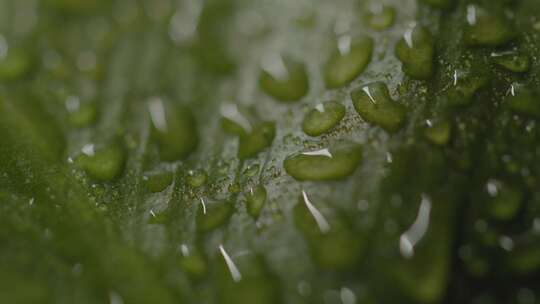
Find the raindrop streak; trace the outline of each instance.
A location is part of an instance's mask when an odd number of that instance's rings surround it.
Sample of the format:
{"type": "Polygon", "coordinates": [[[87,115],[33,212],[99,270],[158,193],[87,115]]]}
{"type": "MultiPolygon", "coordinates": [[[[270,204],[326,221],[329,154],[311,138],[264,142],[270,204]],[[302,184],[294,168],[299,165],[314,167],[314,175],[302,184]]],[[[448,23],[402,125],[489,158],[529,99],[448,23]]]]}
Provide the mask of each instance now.
{"type": "Polygon", "coordinates": [[[307,208],[308,209],[315,220],[319,228],[322,233],[326,233],[330,230],[330,226],[326,219],[324,217],[320,212],[311,202],[308,197],[306,192],[302,189],[302,194],[303,200],[307,208]]]}
{"type": "Polygon", "coordinates": [[[340,122],[344,117],[346,112],[345,107],[341,104],[334,101],[330,101],[323,104],[320,104],[313,109],[308,112],[304,119],[302,123],[302,129],[307,135],[312,136],[318,136],[328,132],[340,122]]]}
{"type": "Polygon", "coordinates": [[[356,143],[347,141],[342,141],[328,148],[316,151],[304,152],[292,155],[286,158],[284,162],[284,168],[288,174],[298,180],[305,181],[317,181],[336,180],[344,178],[352,174],[360,164],[362,160],[362,146],[356,143]]]}
{"type": "Polygon", "coordinates": [[[355,108],[358,113],[366,122],[380,126],[382,128],[388,132],[396,132],[402,128],[406,118],[406,108],[401,104],[395,101],[390,97],[387,86],[381,82],[375,82],[356,90],[351,93],[351,97],[355,108]]]}
{"type": "Polygon", "coordinates": [[[514,30],[509,21],[503,12],[499,12],[489,11],[482,7],[472,4],[467,7],[467,24],[464,31],[463,39],[466,44],[472,46],[499,46],[511,40],[514,36],[514,30]]]}
{"type": "Polygon", "coordinates": [[[309,89],[309,84],[307,72],[304,64],[288,59],[284,59],[279,56],[273,56],[268,58],[264,61],[261,73],[259,77],[259,84],[261,88],[265,93],[279,101],[286,102],[296,102],[306,95],[309,89]]]}
{"type": "Polygon", "coordinates": [[[371,60],[373,51],[374,43],[373,39],[369,37],[364,37],[351,42],[349,36],[345,36],[346,38],[340,39],[339,47],[329,59],[326,64],[324,70],[324,77],[327,88],[338,88],[346,85],[359,76],[365,69],[371,60]]]}
{"type": "Polygon", "coordinates": [[[236,265],[235,265],[233,261],[227,253],[224,248],[223,245],[219,245],[219,249],[224,259],[234,282],[239,282],[242,278],[242,276],[236,265]]]}
{"type": "Polygon", "coordinates": [[[402,62],[402,71],[412,78],[423,80],[428,79],[433,75],[434,68],[435,43],[432,35],[425,27],[414,24],[408,29],[407,29],[402,39],[397,44],[395,50],[396,57],[402,62]]]}
{"type": "Polygon", "coordinates": [[[400,251],[402,255],[406,258],[412,258],[414,255],[414,247],[424,236],[428,229],[429,225],[429,220],[431,209],[431,201],[426,195],[422,195],[422,199],[416,220],[410,228],[404,233],[400,237],[400,251]]]}

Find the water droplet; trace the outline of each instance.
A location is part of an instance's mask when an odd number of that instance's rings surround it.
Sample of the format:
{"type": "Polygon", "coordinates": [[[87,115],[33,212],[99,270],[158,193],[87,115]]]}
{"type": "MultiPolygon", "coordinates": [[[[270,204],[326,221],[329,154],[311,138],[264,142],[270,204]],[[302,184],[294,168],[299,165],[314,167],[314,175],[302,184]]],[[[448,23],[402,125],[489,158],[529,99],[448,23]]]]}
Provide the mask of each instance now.
{"type": "Polygon", "coordinates": [[[75,163],[85,171],[90,177],[99,181],[110,181],[120,176],[123,172],[126,159],[126,153],[124,147],[115,141],[106,145],[96,147],[94,144],[85,145],[83,148],[82,154],[75,159],[75,163]]]}
{"type": "Polygon", "coordinates": [[[144,178],[146,186],[150,192],[151,192],[155,193],[160,192],[167,188],[172,182],[173,178],[173,174],[174,173],[166,171],[168,172],[153,172],[146,174],[144,178]]]}
{"type": "Polygon", "coordinates": [[[223,225],[227,223],[234,211],[233,205],[229,202],[213,202],[215,203],[201,205],[197,214],[197,229],[199,232],[206,233],[216,229],[223,225]]]}
{"type": "Polygon", "coordinates": [[[344,287],[342,287],[340,291],[340,298],[343,304],[356,304],[357,302],[356,296],[353,291],[348,288],[344,287]]]}
{"type": "Polygon", "coordinates": [[[434,40],[431,33],[424,27],[414,24],[408,29],[407,29],[402,39],[397,44],[395,50],[396,57],[402,62],[402,69],[404,73],[413,78],[423,80],[428,79],[432,76],[434,69],[434,57],[435,51],[434,44],[434,40]]]}
{"type": "Polygon", "coordinates": [[[200,280],[206,276],[208,272],[208,264],[204,256],[194,247],[190,250],[188,246],[182,243],[180,250],[181,255],[179,259],[180,266],[191,278],[196,280],[200,280]]]}
{"type": "Polygon", "coordinates": [[[331,214],[332,226],[327,218],[311,201],[306,192],[303,190],[298,203],[294,208],[293,213],[295,225],[304,236],[309,244],[311,254],[315,262],[323,269],[336,270],[342,270],[346,271],[355,265],[360,258],[363,247],[360,236],[352,231],[346,219],[338,214],[331,214]]]}
{"type": "Polygon", "coordinates": [[[166,161],[172,161],[181,160],[187,158],[197,147],[199,139],[195,117],[189,108],[164,101],[157,97],[149,99],[148,106],[153,128],[153,137],[156,141],[159,149],[160,157],[166,161]]]}
{"type": "Polygon", "coordinates": [[[345,141],[333,145],[327,149],[325,154],[308,152],[300,153],[292,155],[286,158],[284,162],[284,168],[288,174],[298,180],[321,181],[342,179],[352,174],[360,164],[362,160],[362,149],[361,145],[351,142],[345,141]]]}
{"type": "Polygon", "coordinates": [[[286,102],[293,102],[298,101],[307,94],[309,87],[308,75],[304,64],[288,59],[283,59],[279,56],[273,56],[265,59],[263,63],[263,69],[259,77],[259,83],[261,88],[265,93],[279,101],[286,102]]]}
{"type": "Polygon", "coordinates": [[[387,86],[381,82],[374,82],[352,92],[351,95],[354,107],[360,116],[369,123],[377,125],[381,127],[388,132],[397,132],[403,125],[406,118],[406,108],[398,102],[396,102],[390,97],[387,86]]]}
{"type": "Polygon", "coordinates": [[[478,73],[470,71],[455,70],[453,74],[453,81],[450,87],[445,92],[448,104],[452,106],[465,106],[471,103],[476,92],[488,84],[488,78],[483,75],[483,73],[478,73]]]}
{"type": "Polygon", "coordinates": [[[529,57],[520,53],[516,51],[509,51],[507,52],[495,52],[491,54],[492,60],[498,65],[512,72],[520,73],[529,71],[530,65],[530,61],[529,57]]]}
{"type": "MultiPolygon", "coordinates": [[[[327,62],[324,69],[324,77],[327,88],[338,88],[346,85],[359,76],[365,69],[371,60],[373,51],[373,39],[369,37],[364,37],[352,42],[348,40],[350,45],[346,48],[341,45],[340,49],[334,52],[334,53],[327,62]]],[[[348,36],[343,36],[347,39],[351,38],[348,36]]]]}
{"type": "Polygon", "coordinates": [[[275,133],[276,131],[274,122],[264,122],[254,127],[252,132],[243,136],[240,136],[240,139],[238,153],[238,157],[241,159],[245,159],[253,157],[266,148],[270,147],[275,137],[275,133]]]}
{"type": "Polygon", "coordinates": [[[508,108],[513,112],[517,114],[532,116],[540,119],[540,105],[538,95],[531,90],[525,86],[517,84],[513,84],[510,95],[506,97],[505,102],[508,108]]]}
{"type": "Polygon", "coordinates": [[[71,96],[67,98],[65,105],[69,113],[69,121],[73,126],[78,127],[85,127],[90,125],[96,121],[98,112],[95,103],[91,102],[81,102],[78,96],[71,96]]]}
{"type": "Polygon", "coordinates": [[[259,173],[260,167],[258,164],[255,164],[251,165],[244,170],[243,174],[247,176],[248,177],[252,177],[259,173]]]}
{"type": "Polygon", "coordinates": [[[206,172],[202,170],[189,170],[186,179],[187,182],[190,186],[195,188],[203,186],[206,182],[208,177],[206,172]]]}
{"type": "Polygon", "coordinates": [[[485,8],[472,4],[467,7],[467,23],[464,31],[463,38],[465,43],[471,46],[499,46],[511,40],[514,36],[514,31],[509,21],[502,12],[496,12],[490,11],[485,8]]]}
{"type": "Polygon", "coordinates": [[[221,108],[221,112],[222,116],[221,125],[224,131],[230,134],[234,135],[243,136],[248,133],[252,132],[252,126],[250,121],[239,111],[238,107],[234,104],[223,104],[221,108]]]}
{"type": "Polygon", "coordinates": [[[346,111],[344,105],[334,101],[330,101],[323,104],[318,105],[315,109],[310,110],[306,115],[302,123],[302,129],[307,135],[314,136],[318,136],[327,132],[335,126],[342,120],[345,115],[346,111]]]}
{"type": "Polygon", "coordinates": [[[496,220],[505,221],[513,219],[521,208],[524,195],[521,190],[493,179],[490,179],[486,185],[486,190],[490,198],[487,206],[490,217],[496,220]]]}
{"type": "Polygon", "coordinates": [[[372,29],[377,30],[384,30],[390,28],[394,24],[396,12],[394,8],[390,6],[383,4],[379,2],[372,2],[368,10],[368,12],[365,16],[366,25],[372,29]]]}
{"type": "Polygon", "coordinates": [[[238,193],[241,191],[241,187],[239,183],[237,182],[233,182],[235,183],[231,183],[228,188],[229,193],[233,194],[237,194],[238,193]]]}
{"type": "Polygon", "coordinates": [[[256,219],[259,217],[260,213],[266,202],[267,197],[267,193],[266,189],[263,185],[259,185],[250,189],[248,194],[246,196],[246,206],[248,214],[252,217],[256,219]]]}
{"type": "Polygon", "coordinates": [[[510,237],[506,236],[501,236],[499,239],[499,243],[502,248],[507,251],[512,251],[514,247],[514,242],[510,237]]]}
{"type": "Polygon", "coordinates": [[[155,225],[164,224],[169,220],[169,213],[165,210],[166,211],[157,212],[153,210],[149,210],[150,216],[147,223],[155,225]]]}
{"type": "Polygon", "coordinates": [[[447,145],[451,137],[451,125],[449,121],[445,120],[440,120],[435,122],[430,121],[430,122],[424,132],[424,136],[432,143],[439,146],[443,146],[447,145]]]}

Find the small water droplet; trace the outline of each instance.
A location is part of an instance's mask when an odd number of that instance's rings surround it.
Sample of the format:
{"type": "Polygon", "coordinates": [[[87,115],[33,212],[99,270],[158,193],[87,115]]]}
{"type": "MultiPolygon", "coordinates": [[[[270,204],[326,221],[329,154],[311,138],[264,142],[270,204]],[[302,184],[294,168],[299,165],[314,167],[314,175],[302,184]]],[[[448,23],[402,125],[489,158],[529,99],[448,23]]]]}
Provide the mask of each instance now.
{"type": "Polygon", "coordinates": [[[266,202],[267,197],[267,193],[266,188],[262,185],[255,186],[257,187],[250,188],[249,192],[246,196],[246,206],[248,214],[252,217],[256,219],[259,217],[260,213],[266,202]]]}
{"type": "Polygon", "coordinates": [[[394,8],[390,6],[383,4],[379,2],[371,2],[369,7],[368,12],[365,16],[365,21],[366,25],[372,29],[380,31],[380,30],[384,30],[389,28],[394,24],[396,12],[394,8]]]}

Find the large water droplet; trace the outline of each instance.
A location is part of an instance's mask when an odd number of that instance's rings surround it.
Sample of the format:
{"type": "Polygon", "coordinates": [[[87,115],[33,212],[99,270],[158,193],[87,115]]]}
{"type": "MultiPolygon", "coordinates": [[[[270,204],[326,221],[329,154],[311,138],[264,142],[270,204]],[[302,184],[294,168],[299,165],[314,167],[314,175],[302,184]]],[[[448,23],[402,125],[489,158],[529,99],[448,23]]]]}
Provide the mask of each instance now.
{"type": "Polygon", "coordinates": [[[406,108],[402,105],[391,98],[386,84],[380,82],[376,82],[363,86],[363,87],[352,92],[351,95],[354,107],[360,116],[369,123],[377,125],[381,127],[388,132],[395,132],[401,129],[406,118],[406,108]]]}
{"type": "Polygon", "coordinates": [[[424,27],[417,25],[415,25],[408,29],[407,29],[402,39],[397,43],[395,51],[396,56],[402,63],[402,70],[408,75],[413,78],[423,80],[428,79],[432,76],[434,68],[434,57],[435,51],[434,44],[434,40],[431,33],[424,27]]]}
{"type": "Polygon", "coordinates": [[[374,43],[372,38],[368,37],[364,37],[352,42],[350,36],[341,36],[339,43],[339,50],[336,50],[327,62],[324,71],[324,77],[327,88],[337,88],[346,85],[360,75],[365,69],[372,58],[373,46],[374,43]]]}
{"type": "Polygon", "coordinates": [[[320,181],[329,180],[335,180],[344,178],[352,174],[360,164],[362,159],[362,149],[361,145],[353,142],[344,141],[333,145],[328,149],[300,153],[287,157],[284,162],[284,168],[288,174],[298,180],[320,181]]]}
{"type": "Polygon", "coordinates": [[[345,115],[346,110],[344,106],[339,103],[334,101],[330,101],[322,104],[320,104],[313,109],[308,112],[304,118],[302,125],[302,129],[307,135],[314,136],[318,136],[325,133],[329,131],[341,121],[345,115]]]}

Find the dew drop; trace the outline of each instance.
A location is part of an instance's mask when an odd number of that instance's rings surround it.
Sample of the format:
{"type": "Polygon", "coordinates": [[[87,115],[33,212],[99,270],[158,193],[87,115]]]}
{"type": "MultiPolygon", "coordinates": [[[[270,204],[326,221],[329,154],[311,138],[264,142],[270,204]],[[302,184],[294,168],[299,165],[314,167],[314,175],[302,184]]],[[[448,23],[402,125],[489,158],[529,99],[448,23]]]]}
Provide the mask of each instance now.
{"type": "Polygon", "coordinates": [[[402,128],[406,118],[406,108],[398,102],[396,102],[390,97],[387,86],[381,82],[375,82],[356,90],[351,93],[351,97],[355,108],[359,115],[367,122],[379,126],[388,132],[396,132],[402,128]]]}
{"type": "MultiPolygon", "coordinates": [[[[327,62],[324,69],[324,77],[327,88],[338,88],[346,85],[359,76],[365,69],[371,60],[373,51],[374,43],[373,39],[369,37],[363,37],[352,42],[348,42],[349,46],[345,48],[342,43],[340,48],[334,52],[327,62]]],[[[351,38],[348,36],[343,36],[347,39],[351,38]]]]}
{"type": "Polygon", "coordinates": [[[353,142],[344,141],[333,145],[329,148],[317,151],[312,151],[297,153],[286,158],[284,162],[284,168],[288,174],[298,180],[315,181],[336,180],[344,178],[352,174],[360,164],[362,160],[362,146],[353,142]]]}
{"type": "Polygon", "coordinates": [[[318,136],[328,132],[340,122],[344,117],[346,112],[345,107],[341,104],[334,101],[330,101],[323,104],[318,105],[317,107],[309,111],[304,118],[302,125],[302,129],[307,135],[312,136],[318,136]]]}
{"type": "Polygon", "coordinates": [[[397,44],[395,50],[396,57],[402,62],[402,69],[404,73],[413,78],[423,80],[428,79],[432,76],[434,69],[434,55],[435,53],[434,40],[432,35],[426,28],[419,25],[413,24],[410,28],[406,30],[401,40],[397,44]]]}

